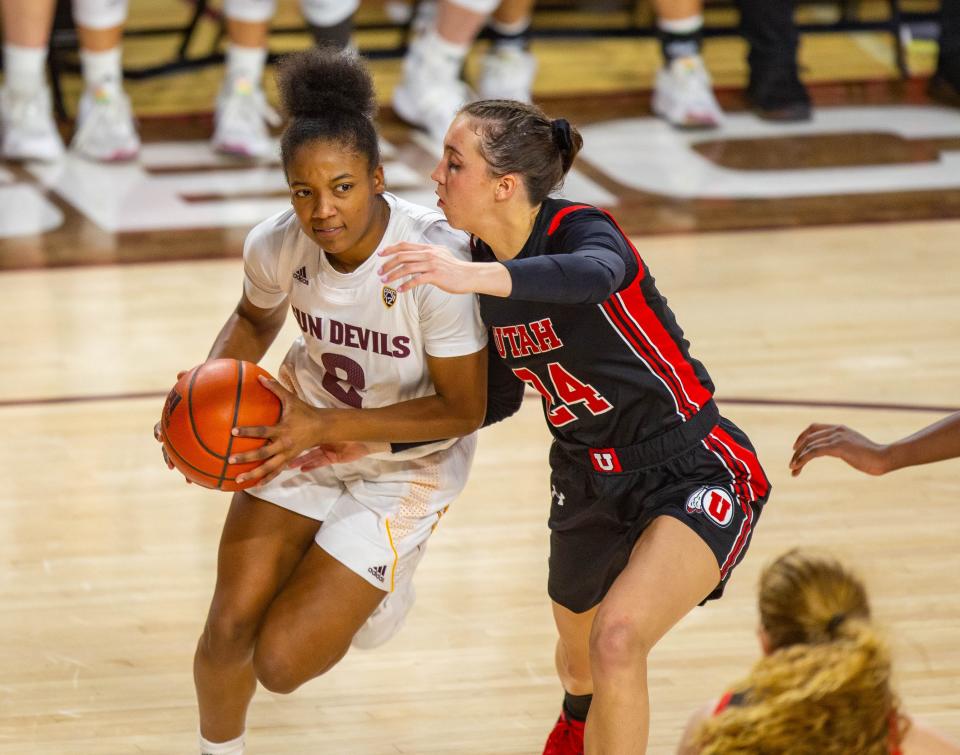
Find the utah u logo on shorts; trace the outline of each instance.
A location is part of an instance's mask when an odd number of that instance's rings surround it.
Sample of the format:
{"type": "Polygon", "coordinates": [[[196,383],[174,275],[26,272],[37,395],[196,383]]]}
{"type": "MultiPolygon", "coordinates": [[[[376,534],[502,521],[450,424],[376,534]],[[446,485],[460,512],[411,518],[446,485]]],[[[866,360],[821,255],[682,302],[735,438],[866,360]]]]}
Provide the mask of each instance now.
{"type": "Polygon", "coordinates": [[[614,448],[608,448],[606,449],[590,449],[590,458],[595,471],[605,473],[618,473],[622,471],[621,464],[614,448]]]}
{"type": "Polygon", "coordinates": [[[396,290],[386,286],[382,288],[382,298],[383,302],[388,309],[396,303],[398,295],[396,290]]]}
{"type": "Polygon", "coordinates": [[[719,487],[701,487],[689,496],[684,507],[689,514],[699,511],[703,512],[707,517],[720,527],[726,527],[732,521],[734,510],[734,503],[729,491],[719,487]]]}

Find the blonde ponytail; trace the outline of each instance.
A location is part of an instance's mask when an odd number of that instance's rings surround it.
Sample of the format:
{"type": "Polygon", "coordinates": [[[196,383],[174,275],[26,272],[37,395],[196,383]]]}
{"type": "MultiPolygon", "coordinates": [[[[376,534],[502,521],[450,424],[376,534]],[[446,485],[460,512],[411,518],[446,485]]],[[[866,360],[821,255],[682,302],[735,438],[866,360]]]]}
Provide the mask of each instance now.
{"type": "Polygon", "coordinates": [[[760,580],[761,622],[774,650],[755,665],[749,676],[735,686],[743,701],[705,722],[698,733],[699,752],[705,755],[756,755],[788,753],[792,755],[890,755],[892,733],[897,740],[903,732],[896,719],[897,702],[890,685],[891,666],[888,649],[871,624],[865,591],[861,582],[835,560],[791,550],[766,569],[760,580]]]}

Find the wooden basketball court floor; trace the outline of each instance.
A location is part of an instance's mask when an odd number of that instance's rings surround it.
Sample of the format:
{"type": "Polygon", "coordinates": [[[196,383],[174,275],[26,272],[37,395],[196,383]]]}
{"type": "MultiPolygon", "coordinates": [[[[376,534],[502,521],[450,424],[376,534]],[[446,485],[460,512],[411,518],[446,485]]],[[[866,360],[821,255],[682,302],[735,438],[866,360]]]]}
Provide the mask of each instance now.
{"type": "MultiPolygon", "coordinates": [[[[721,94],[736,117],[717,134],[673,140],[729,171],[788,181],[789,191],[749,191],[727,182],[724,197],[695,176],[686,195],[675,186],[632,186],[607,166],[624,119],[652,139],[672,139],[644,110],[648,83],[574,99],[543,91],[543,104],[592,128],[577,188],[605,200],[630,231],[718,388],[720,408],[750,433],[775,488],[750,549],[722,600],[695,610],[659,644],[650,662],[651,753],[672,753],[688,713],[744,674],[757,655],[755,585],[761,566],[790,546],[823,547],[850,561],[870,586],[876,617],[894,648],[897,687],[907,710],[960,739],[960,462],[952,461],[870,479],[831,459],[814,463],[796,480],[786,470],[793,438],[811,421],[845,422],[880,440],[898,438],[960,407],[960,268],[957,169],[935,176],[955,151],[960,115],[924,101],[919,82],[896,83],[882,54],[857,82],[813,71],[818,109],[834,131],[759,132],[739,109],[742,65],[721,94]],[[864,106],[888,117],[941,119],[920,134],[882,120],[866,130],[855,115],[864,106]],[[793,155],[794,164],[729,167],[744,154],[793,155]],[[871,173],[865,190],[856,171],[894,162],[904,174],[871,173]],[[817,168],[822,185],[804,188],[802,178],[817,168]],[[895,133],[886,143],[866,133],[895,133]]],[[[0,753],[166,754],[195,752],[196,718],[190,662],[212,590],[217,540],[228,497],[185,484],[163,466],[151,429],[176,372],[201,360],[240,293],[242,235],[283,197],[274,166],[246,168],[207,160],[201,139],[208,117],[150,118],[177,112],[175,95],[151,111],[152,96],[134,88],[150,146],[136,168],[91,169],[75,161],[53,171],[5,164],[0,209],[0,450],[6,482],[0,500],[0,753]],[[181,181],[182,208],[219,204],[212,215],[156,224],[130,204],[155,200],[158,184],[181,181]],[[85,193],[113,203],[114,215],[83,199],[85,193]]],[[[350,653],[332,672],[286,697],[259,691],[249,713],[250,755],[333,753],[337,755],[539,753],[562,697],[553,669],[554,630],[545,591],[549,494],[546,432],[537,400],[529,399],[518,416],[483,432],[469,486],[437,530],[417,575],[418,602],[402,633],[378,651],[350,653]]],[[[396,182],[411,192],[428,190],[428,153],[386,110],[382,118],[396,182]]],[[[288,326],[262,364],[274,370],[296,328],[288,326]]],[[[586,42],[577,52],[589,61],[597,49],[586,42]]],[[[815,44],[850,46],[847,36],[815,44]]],[[[878,51],[860,38],[856,50],[878,51]]],[[[381,66],[395,79],[396,63],[381,66]]]]}

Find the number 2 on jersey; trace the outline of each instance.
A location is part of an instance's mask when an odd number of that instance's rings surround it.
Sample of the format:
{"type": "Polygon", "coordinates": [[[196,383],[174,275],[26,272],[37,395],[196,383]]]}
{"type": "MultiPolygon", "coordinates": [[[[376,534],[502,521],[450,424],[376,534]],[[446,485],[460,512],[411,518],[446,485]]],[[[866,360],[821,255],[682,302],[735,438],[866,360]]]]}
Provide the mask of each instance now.
{"type": "Polygon", "coordinates": [[[547,388],[537,374],[526,368],[513,369],[514,374],[521,380],[532,386],[545,400],[547,420],[555,427],[561,427],[575,421],[577,417],[568,405],[582,403],[594,415],[602,414],[613,408],[612,404],[608,401],[593,387],[580,381],[558,363],[553,361],[547,365],[551,381],[559,401],[547,388]]]}

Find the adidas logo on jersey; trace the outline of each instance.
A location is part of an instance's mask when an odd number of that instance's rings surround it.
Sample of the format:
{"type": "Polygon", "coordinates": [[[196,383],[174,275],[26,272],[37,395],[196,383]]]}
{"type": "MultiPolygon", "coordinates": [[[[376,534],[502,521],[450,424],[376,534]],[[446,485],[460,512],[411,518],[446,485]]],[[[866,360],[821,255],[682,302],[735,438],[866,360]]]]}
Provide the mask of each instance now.
{"type": "Polygon", "coordinates": [[[306,272],[306,266],[302,266],[293,273],[293,278],[301,283],[305,285],[309,285],[309,283],[306,272]]]}
{"type": "Polygon", "coordinates": [[[372,567],[368,568],[368,572],[372,574],[376,579],[382,583],[385,581],[385,577],[387,569],[387,565],[372,567]]]}

